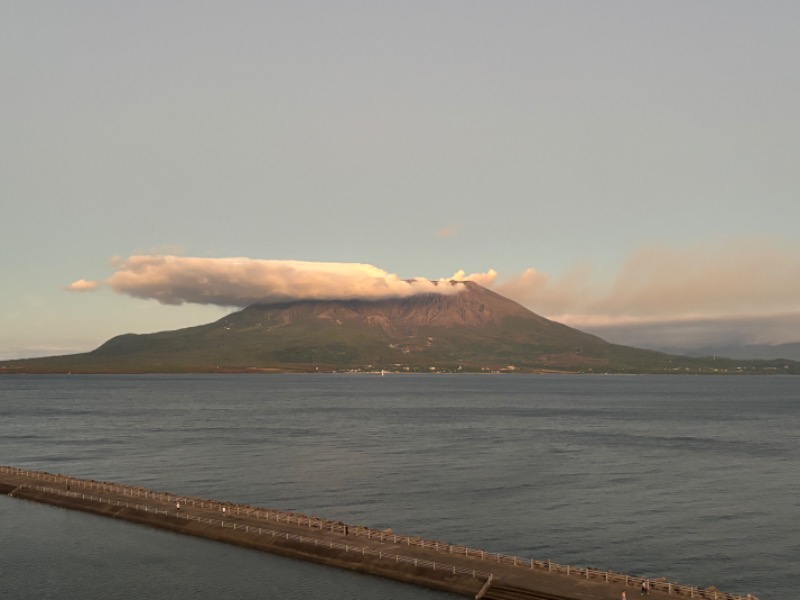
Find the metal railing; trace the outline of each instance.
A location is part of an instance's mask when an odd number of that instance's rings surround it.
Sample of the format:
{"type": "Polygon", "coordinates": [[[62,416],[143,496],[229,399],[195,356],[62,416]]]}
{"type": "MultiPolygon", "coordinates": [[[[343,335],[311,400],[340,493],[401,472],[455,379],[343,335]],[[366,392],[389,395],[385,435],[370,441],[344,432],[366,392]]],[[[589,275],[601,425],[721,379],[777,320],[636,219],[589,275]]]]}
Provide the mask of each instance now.
{"type": "MultiPolygon", "coordinates": [[[[588,579],[595,579],[639,587],[646,581],[650,590],[658,590],[671,594],[707,600],[759,600],[750,594],[745,596],[728,594],[712,588],[705,589],[668,582],[663,580],[575,566],[558,564],[549,560],[542,561],[497,553],[415,537],[395,534],[389,530],[378,530],[301,514],[205,499],[149,490],[145,488],[98,481],[79,479],[63,475],[28,470],[7,466],[0,466],[0,472],[19,475],[34,479],[72,485],[135,497],[146,498],[171,504],[178,504],[222,512],[227,515],[245,516],[290,524],[375,539],[400,545],[424,547],[440,552],[480,559],[492,563],[510,565],[527,569],[538,569],[588,579]]],[[[478,576],[488,576],[487,572],[478,576]]]]}
{"type": "Polygon", "coordinates": [[[140,504],[73,491],[63,490],[35,484],[23,484],[16,489],[26,489],[99,503],[105,503],[113,506],[138,510],[152,514],[170,515],[176,518],[241,531],[255,535],[294,541],[303,544],[338,550],[363,556],[371,556],[397,563],[402,563],[447,573],[468,575],[474,578],[492,578],[491,573],[450,564],[426,560],[372,549],[367,547],[331,541],[327,541],[262,527],[253,526],[219,518],[203,517],[169,509],[140,504]]]}

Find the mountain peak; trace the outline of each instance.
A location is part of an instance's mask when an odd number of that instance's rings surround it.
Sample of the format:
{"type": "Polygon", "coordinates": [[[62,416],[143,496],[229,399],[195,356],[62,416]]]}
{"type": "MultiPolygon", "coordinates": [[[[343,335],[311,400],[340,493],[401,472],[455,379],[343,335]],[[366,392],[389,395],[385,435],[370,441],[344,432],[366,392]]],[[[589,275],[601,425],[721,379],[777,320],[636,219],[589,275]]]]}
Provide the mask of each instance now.
{"type": "MultiPolygon", "coordinates": [[[[458,291],[447,293],[429,293],[399,298],[372,300],[304,300],[274,304],[258,304],[244,309],[243,313],[275,313],[284,326],[309,318],[331,321],[340,324],[347,322],[358,322],[364,325],[411,334],[422,327],[481,327],[491,323],[498,323],[510,316],[543,319],[516,303],[497,294],[473,282],[452,282],[438,283],[453,286],[458,291]]],[[[235,319],[235,315],[231,315],[228,320],[235,319]]]]}
{"type": "Polygon", "coordinates": [[[309,300],[253,305],[208,324],[150,334],[124,334],[111,339],[92,352],[67,356],[0,362],[0,373],[29,372],[118,373],[151,372],[286,372],[374,370],[424,372],[473,371],[679,373],[800,373],[800,363],[789,361],[735,361],[731,359],[696,359],[617,345],[537,315],[513,301],[472,282],[442,282],[443,292],[380,300],[309,300]]]}

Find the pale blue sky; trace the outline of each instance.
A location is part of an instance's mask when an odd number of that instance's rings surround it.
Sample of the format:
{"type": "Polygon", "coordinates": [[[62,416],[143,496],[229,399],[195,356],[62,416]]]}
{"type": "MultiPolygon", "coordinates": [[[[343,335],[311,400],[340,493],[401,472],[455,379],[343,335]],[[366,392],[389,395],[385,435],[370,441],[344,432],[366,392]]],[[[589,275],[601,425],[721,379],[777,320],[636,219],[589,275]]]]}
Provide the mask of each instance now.
{"type": "Polygon", "coordinates": [[[629,1],[221,2],[185,1],[131,2],[3,0],[0,4],[0,191],[3,209],[0,218],[0,358],[88,350],[119,333],[170,329],[211,321],[231,309],[190,304],[166,306],[102,288],[86,294],[63,290],[78,278],[102,282],[115,273],[109,259],[156,252],[207,258],[239,257],[371,264],[400,277],[448,277],[461,268],[470,274],[497,270],[496,287],[537,312],[581,326],[622,320],[719,319],[730,321],[775,317],[774,333],[758,341],[800,341],[800,40],[800,3],[793,1],[629,1]]]}

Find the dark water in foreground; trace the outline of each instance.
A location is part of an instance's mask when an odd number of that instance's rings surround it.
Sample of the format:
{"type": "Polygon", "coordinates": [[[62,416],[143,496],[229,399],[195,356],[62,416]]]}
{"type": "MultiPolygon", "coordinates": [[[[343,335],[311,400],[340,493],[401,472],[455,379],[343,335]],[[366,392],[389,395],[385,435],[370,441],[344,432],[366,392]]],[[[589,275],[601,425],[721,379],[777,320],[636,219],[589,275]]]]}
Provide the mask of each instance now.
{"type": "MultiPolygon", "coordinates": [[[[655,577],[769,599],[794,598],[800,573],[800,377],[636,377],[614,376],[366,375],[242,376],[0,376],[0,463],[301,512],[526,557],[655,577]]],[[[444,599],[448,595],[0,496],[0,585],[8,598],[204,598],[444,599]]]]}

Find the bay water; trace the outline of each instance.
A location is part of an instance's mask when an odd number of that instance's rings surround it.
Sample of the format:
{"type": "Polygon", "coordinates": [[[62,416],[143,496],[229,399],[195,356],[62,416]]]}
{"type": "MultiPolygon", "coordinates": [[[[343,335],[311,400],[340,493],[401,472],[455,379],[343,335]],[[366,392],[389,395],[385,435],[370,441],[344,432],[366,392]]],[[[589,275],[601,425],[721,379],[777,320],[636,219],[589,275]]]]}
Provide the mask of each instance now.
{"type": "MultiPolygon", "coordinates": [[[[522,557],[654,577],[768,599],[792,598],[800,576],[800,378],[654,376],[313,374],[293,375],[0,376],[0,464],[303,513],[522,557]]],[[[445,599],[445,594],[94,516],[0,496],[0,586],[12,598],[196,598],[445,599]]]]}

